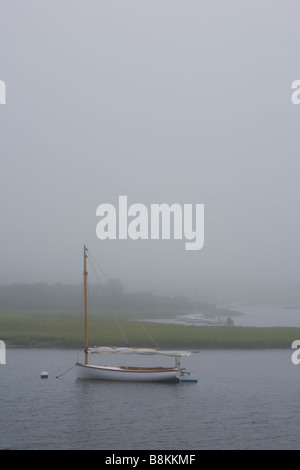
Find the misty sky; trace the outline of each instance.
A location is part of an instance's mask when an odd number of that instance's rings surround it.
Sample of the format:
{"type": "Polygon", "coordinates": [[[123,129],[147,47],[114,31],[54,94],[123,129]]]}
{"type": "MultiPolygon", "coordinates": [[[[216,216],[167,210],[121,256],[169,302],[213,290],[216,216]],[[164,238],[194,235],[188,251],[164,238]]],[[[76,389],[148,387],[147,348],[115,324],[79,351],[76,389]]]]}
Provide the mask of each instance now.
{"type": "Polygon", "coordinates": [[[82,278],[82,250],[85,242],[109,277],[120,278],[126,290],[164,290],[170,287],[182,295],[193,282],[216,284],[241,281],[247,283],[287,283],[300,281],[300,197],[300,107],[291,103],[291,82],[300,79],[300,5],[298,1],[260,0],[186,0],[51,0],[0,0],[0,79],[6,81],[7,105],[0,105],[1,201],[0,284],[29,282],[80,283],[82,278]],[[96,207],[103,202],[117,205],[119,195],[128,195],[128,203],[205,204],[205,241],[203,250],[187,252],[181,240],[112,240],[100,241],[96,236],[96,207]]]}

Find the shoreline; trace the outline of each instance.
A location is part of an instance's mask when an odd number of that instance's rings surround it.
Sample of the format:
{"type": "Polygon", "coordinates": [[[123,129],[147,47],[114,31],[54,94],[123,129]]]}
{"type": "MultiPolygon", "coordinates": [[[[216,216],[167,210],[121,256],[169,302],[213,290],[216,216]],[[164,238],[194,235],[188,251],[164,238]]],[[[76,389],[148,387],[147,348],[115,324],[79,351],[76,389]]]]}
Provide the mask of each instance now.
{"type": "MultiPolygon", "coordinates": [[[[290,349],[293,341],[300,338],[300,327],[220,327],[212,326],[180,327],[176,326],[170,329],[169,325],[163,325],[168,327],[168,336],[166,327],[161,328],[161,324],[155,324],[151,331],[152,337],[154,333],[160,349],[216,350],[243,350],[266,349],[290,349]],[[187,329],[189,334],[182,336],[182,328],[187,329]]],[[[3,337],[7,349],[60,349],[64,350],[77,349],[83,349],[83,342],[75,340],[65,340],[61,338],[41,338],[32,336],[31,338],[22,339],[8,338],[3,337]]],[[[137,347],[153,347],[149,340],[139,340],[136,334],[132,336],[128,344],[126,344],[114,335],[110,335],[110,339],[91,342],[90,347],[96,344],[104,346],[113,346],[120,347],[124,346],[137,347]]]]}
{"type": "MultiPolygon", "coordinates": [[[[290,349],[293,341],[300,338],[300,327],[283,326],[273,327],[233,326],[187,325],[141,320],[134,320],[127,315],[111,315],[109,318],[105,313],[91,315],[89,322],[89,344],[106,346],[157,347],[161,349],[182,349],[194,350],[217,349],[290,349]]],[[[82,349],[84,340],[83,322],[78,315],[71,312],[64,312],[14,311],[0,311],[0,339],[6,342],[6,348],[19,348],[82,349]]]]}
{"type": "MultiPolygon", "coordinates": [[[[221,345],[203,346],[199,346],[196,348],[188,348],[186,347],[182,348],[179,344],[176,350],[189,350],[197,352],[203,351],[214,350],[232,350],[230,351],[247,350],[249,351],[254,350],[289,350],[292,346],[272,345],[252,345],[254,346],[246,345],[221,345]]],[[[6,347],[7,350],[14,349],[26,349],[37,350],[41,349],[56,350],[83,350],[83,347],[73,346],[61,346],[47,345],[39,344],[34,346],[30,345],[18,345],[14,344],[6,347]]],[[[173,349],[175,348],[162,347],[158,349],[165,350],[173,349]]]]}

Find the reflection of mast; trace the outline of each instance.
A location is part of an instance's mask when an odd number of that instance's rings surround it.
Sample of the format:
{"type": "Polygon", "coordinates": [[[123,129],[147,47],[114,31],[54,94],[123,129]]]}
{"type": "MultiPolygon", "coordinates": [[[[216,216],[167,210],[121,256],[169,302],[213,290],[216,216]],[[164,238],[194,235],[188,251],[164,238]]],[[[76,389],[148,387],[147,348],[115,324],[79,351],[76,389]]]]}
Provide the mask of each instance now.
{"type": "Polygon", "coordinates": [[[88,364],[88,351],[87,353],[88,347],[88,341],[87,314],[87,277],[86,260],[87,256],[86,253],[87,249],[85,244],[84,247],[84,331],[84,344],[85,360],[85,364],[88,364]]]}

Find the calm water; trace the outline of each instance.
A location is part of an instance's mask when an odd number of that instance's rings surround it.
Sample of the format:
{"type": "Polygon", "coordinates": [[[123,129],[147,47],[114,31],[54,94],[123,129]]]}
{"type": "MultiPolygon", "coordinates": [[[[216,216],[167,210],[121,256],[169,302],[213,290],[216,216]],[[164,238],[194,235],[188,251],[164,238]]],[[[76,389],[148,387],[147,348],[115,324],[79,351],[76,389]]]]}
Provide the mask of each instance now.
{"type": "Polygon", "coordinates": [[[69,350],[48,350],[8,349],[7,354],[7,365],[0,365],[0,449],[94,449],[117,450],[150,449],[155,450],[242,449],[300,449],[299,431],[300,427],[300,367],[292,364],[290,350],[238,351],[203,351],[184,361],[199,378],[198,384],[143,384],[76,381],[74,368],[58,380],[56,376],[71,367],[77,359],[77,352],[69,350]],[[44,370],[48,371],[49,379],[41,380],[40,373],[44,370]]]}

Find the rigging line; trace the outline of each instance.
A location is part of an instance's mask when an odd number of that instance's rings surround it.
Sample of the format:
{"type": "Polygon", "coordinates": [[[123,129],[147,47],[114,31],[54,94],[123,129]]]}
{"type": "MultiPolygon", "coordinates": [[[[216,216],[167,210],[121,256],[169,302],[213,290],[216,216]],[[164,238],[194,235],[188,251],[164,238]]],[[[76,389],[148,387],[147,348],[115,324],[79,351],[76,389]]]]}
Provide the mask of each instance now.
{"type": "MultiPolygon", "coordinates": [[[[83,325],[83,307],[84,289],[83,285],[82,283],[81,290],[80,308],[79,319],[79,324],[82,325],[83,325]]],[[[82,336],[82,332],[78,327],[78,343],[82,342],[81,341],[82,336]]]]}
{"type": "Polygon", "coordinates": [[[100,270],[105,277],[108,282],[110,279],[103,270],[99,264],[96,259],[90,251],[89,252],[93,260],[100,270]]]}
{"type": "MultiPolygon", "coordinates": [[[[93,333],[92,322],[92,318],[90,315],[88,325],[88,337],[90,341],[90,343],[93,343],[93,333]]],[[[90,288],[89,277],[87,277],[87,283],[88,297],[90,297],[90,288]]]]}
{"type": "Polygon", "coordinates": [[[100,287],[101,287],[105,295],[107,296],[107,293],[105,287],[101,281],[101,280],[97,271],[91,259],[89,259],[89,265],[91,268],[94,274],[96,280],[99,286],[100,287]]]}
{"type": "Polygon", "coordinates": [[[121,326],[119,321],[117,317],[114,314],[114,319],[118,327],[120,333],[127,347],[131,346],[130,345],[127,337],[124,331],[121,326]]]}
{"type": "MultiPolygon", "coordinates": [[[[94,256],[92,254],[92,258],[88,256],[89,266],[91,266],[92,270],[97,281],[99,285],[102,289],[104,293],[104,295],[108,298],[110,297],[105,287],[102,283],[98,273],[94,265],[94,261],[109,282],[109,279],[99,265],[96,260],[94,256]]],[[[122,338],[126,345],[127,346],[129,346],[129,342],[127,337],[123,329],[122,328],[120,323],[117,317],[113,313],[113,318],[118,328],[120,334],[122,338]]],[[[91,253],[89,250],[89,256],[91,253]]]]}
{"type": "Polygon", "coordinates": [[[142,320],[140,323],[140,324],[142,328],[147,335],[153,343],[157,348],[161,348],[160,347],[158,344],[150,334],[147,330],[143,324],[142,320]]]}
{"type": "Polygon", "coordinates": [[[100,286],[104,286],[103,285],[100,278],[98,273],[96,269],[92,260],[93,259],[88,258],[89,264],[91,267],[93,271],[95,277],[97,281],[100,286]]]}
{"type": "Polygon", "coordinates": [[[64,372],[60,374],[57,376],[56,377],[57,379],[61,377],[71,370],[76,366],[74,364],[73,366],[64,372]]]}

